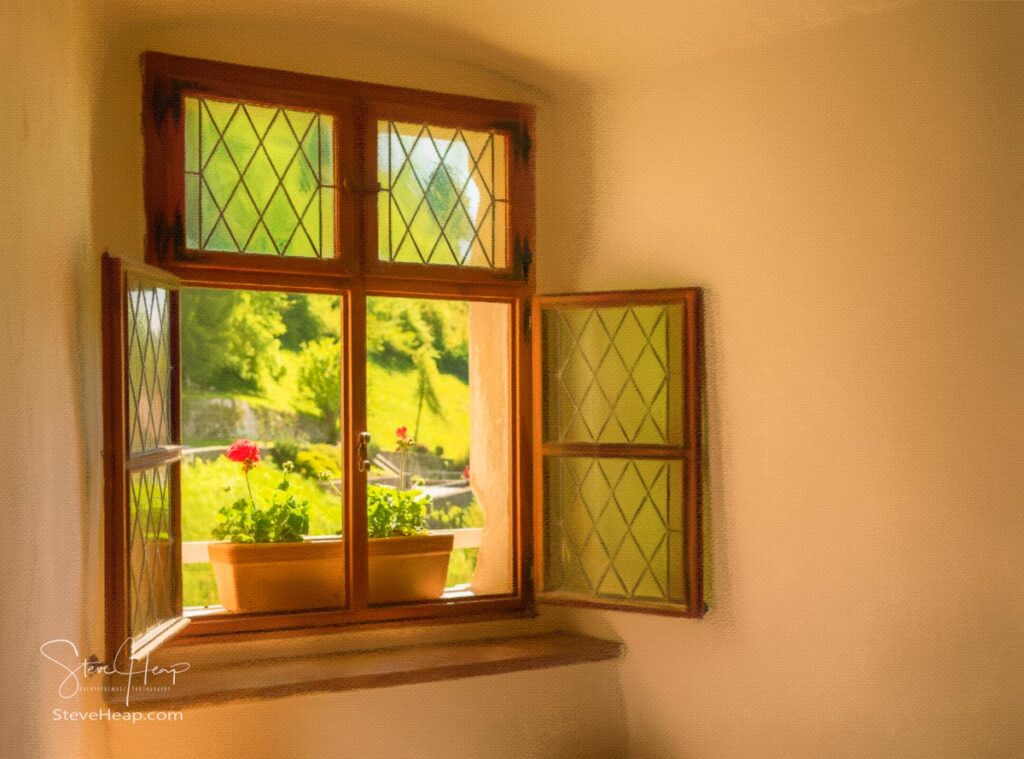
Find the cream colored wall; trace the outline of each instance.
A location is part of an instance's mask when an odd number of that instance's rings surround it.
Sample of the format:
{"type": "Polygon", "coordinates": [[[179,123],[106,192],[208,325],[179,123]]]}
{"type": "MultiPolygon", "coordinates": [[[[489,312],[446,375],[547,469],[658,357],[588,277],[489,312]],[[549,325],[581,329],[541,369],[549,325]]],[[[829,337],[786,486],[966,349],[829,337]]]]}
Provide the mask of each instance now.
{"type": "MultiPolygon", "coordinates": [[[[89,426],[101,391],[91,372],[98,366],[97,315],[80,288],[83,273],[94,269],[89,239],[88,91],[79,71],[88,50],[81,32],[82,14],[75,3],[64,0],[43,0],[31,3],[6,3],[0,11],[0,47],[3,51],[3,73],[0,77],[0,144],[4,147],[0,181],[0,248],[2,252],[0,311],[0,496],[3,514],[0,572],[3,582],[0,631],[0,757],[94,756],[102,738],[101,731],[51,720],[51,709],[66,706],[56,695],[56,681],[46,681],[39,645],[52,638],[70,638],[84,647],[95,627],[85,609],[98,608],[99,515],[92,507],[102,486],[89,462],[99,461],[89,426]]],[[[68,704],[96,703],[94,698],[82,698],[68,704]]]]}
{"type": "Polygon", "coordinates": [[[758,757],[1024,757],[1024,448],[1024,5],[926,4],[670,66],[672,27],[650,41],[653,60],[607,84],[592,100],[594,166],[579,175],[593,191],[592,229],[579,229],[584,245],[569,285],[576,289],[701,285],[706,288],[710,478],[708,509],[714,608],[702,622],[607,614],[567,615],[583,628],[622,636],[630,651],[621,665],[633,757],[758,757]]]}

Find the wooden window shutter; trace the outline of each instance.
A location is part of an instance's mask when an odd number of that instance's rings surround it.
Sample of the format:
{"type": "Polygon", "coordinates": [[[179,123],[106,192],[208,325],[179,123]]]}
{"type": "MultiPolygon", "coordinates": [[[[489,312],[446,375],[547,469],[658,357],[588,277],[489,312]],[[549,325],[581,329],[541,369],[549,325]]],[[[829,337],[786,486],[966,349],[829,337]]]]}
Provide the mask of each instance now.
{"type": "Polygon", "coordinates": [[[111,664],[118,655],[142,660],[188,625],[182,614],[181,578],[180,471],[181,460],[178,300],[179,280],[156,268],[104,255],[103,262],[104,437],[105,501],[106,663],[111,664]]]}
{"type": "Polygon", "coordinates": [[[535,554],[534,577],[539,601],[698,617],[704,613],[702,586],[701,503],[701,295],[698,288],[540,296],[535,300],[533,337],[535,410],[534,431],[535,554]]]}

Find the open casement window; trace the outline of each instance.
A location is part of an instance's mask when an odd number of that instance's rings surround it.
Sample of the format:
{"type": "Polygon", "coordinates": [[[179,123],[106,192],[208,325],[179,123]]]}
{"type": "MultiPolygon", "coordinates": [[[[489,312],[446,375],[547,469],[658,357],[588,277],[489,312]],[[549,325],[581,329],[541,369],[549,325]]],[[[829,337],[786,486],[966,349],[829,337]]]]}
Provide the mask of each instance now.
{"type": "MultiPolygon", "coordinates": [[[[390,87],[147,53],[144,57],[146,260],[159,271],[108,260],[108,633],[111,642],[142,635],[134,653],[181,630],[178,640],[400,621],[477,619],[531,612],[537,589],[543,599],[698,616],[702,611],[700,583],[699,295],[695,290],[534,298],[533,108],[527,105],[390,87]],[[241,603],[243,553],[214,538],[222,508],[256,511],[290,495],[309,504],[309,523],[291,536],[291,545],[316,544],[330,588],[313,601],[269,568],[253,586],[280,587],[271,606],[241,603]],[[424,527],[450,559],[433,590],[408,588],[389,584],[387,569],[407,556],[400,525],[380,520],[379,504],[411,490],[430,497],[424,527]],[[256,442],[262,454],[257,466],[243,468],[225,455],[236,437],[256,442]],[[167,338],[139,342],[128,308],[138,306],[149,334],[167,338]]],[[[284,542],[262,555],[285,561],[284,542]]]]}
{"type": "Polygon", "coordinates": [[[181,452],[178,407],[178,280],[163,271],[105,256],[103,262],[105,434],[104,459],[106,470],[106,526],[107,662],[112,663],[115,656],[142,659],[179,633],[189,623],[182,613],[181,572],[180,477],[181,452]]]}
{"type": "Polygon", "coordinates": [[[545,296],[536,299],[538,313],[534,334],[535,389],[539,410],[535,423],[534,477],[536,505],[535,574],[540,601],[689,616],[702,616],[700,504],[701,456],[700,446],[701,306],[699,289],[681,289],[545,296]]]}

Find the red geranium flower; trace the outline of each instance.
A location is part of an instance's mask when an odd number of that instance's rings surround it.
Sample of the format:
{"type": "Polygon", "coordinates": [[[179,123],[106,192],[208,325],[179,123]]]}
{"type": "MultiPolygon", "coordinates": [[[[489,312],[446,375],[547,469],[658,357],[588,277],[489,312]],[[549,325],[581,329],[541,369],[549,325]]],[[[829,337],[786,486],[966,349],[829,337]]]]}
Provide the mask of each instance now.
{"type": "Polygon", "coordinates": [[[406,441],[408,432],[406,426],[401,426],[396,429],[395,432],[396,437],[401,441],[406,441]]]}
{"type": "Polygon", "coordinates": [[[229,460],[242,463],[244,472],[247,472],[260,461],[260,452],[258,446],[248,439],[238,439],[228,449],[225,455],[229,460]]]}
{"type": "Polygon", "coordinates": [[[462,474],[464,479],[469,480],[470,476],[470,469],[468,465],[463,468],[462,474]]]}

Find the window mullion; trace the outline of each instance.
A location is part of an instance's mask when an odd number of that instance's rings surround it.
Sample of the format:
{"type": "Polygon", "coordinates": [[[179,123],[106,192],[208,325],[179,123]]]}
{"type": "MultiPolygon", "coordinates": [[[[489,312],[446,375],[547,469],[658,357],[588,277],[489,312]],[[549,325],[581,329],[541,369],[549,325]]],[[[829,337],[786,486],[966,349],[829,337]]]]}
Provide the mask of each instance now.
{"type": "Polygon", "coordinates": [[[346,410],[347,433],[344,440],[345,456],[344,469],[346,476],[345,530],[349,585],[347,592],[350,608],[357,610],[364,609],[368,606],[368,541],[366,499],[368,472],[360,471],[358,446],[361,433],[367,429],[366,393],[366,291],[360,286],[351,289],[345,295],[346,309],[342,328],[347,344],[343,406],[346,410]]]}

